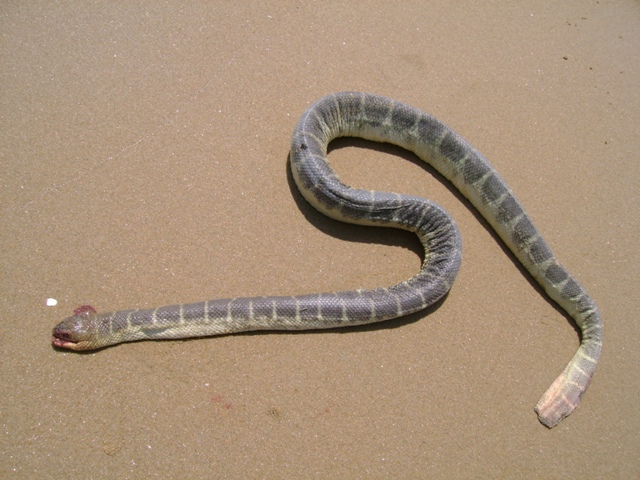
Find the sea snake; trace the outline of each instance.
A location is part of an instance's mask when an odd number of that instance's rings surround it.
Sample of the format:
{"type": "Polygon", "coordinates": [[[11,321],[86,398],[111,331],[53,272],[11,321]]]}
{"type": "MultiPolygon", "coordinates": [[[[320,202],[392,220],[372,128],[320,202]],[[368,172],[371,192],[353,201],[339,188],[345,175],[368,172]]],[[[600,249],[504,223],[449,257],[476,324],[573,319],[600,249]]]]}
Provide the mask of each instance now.
{"type": "Polygon", "coordinates": [[[441,207],[423,198],[392,193],[354,189],[342,183],[326,159],[328,143],[338,137],[355,137],[394,144],[411,151],[440,172],[474,205],[550,298],[569,314],[581,330],[581,342],[576,354],[535,406],[540,422],[551,429],[576,408],[595,371],[602,347],[602,322],[596,305],[586,292],[558,261],[507,185],[487,160],[458,134],[428,113],[388,98],[362,92],[341,92],[321,98],[302,115],[293,133],[290,156],[293,178],[306,200],[325,215],[344,222],[405,229],[417,234],[426,251],[422,268],[414,277],[390,287],[293,296],[272,296],[224,299],[146,309],[134,309],[97,314],[92,307],[82,307],[53,329],[53,346],[74,350],[88,350],[136,340],[171,339],[217,335],[254,330],[299,330],[344,327],[383,321],[421,310],[443,297],[450,289],[459,268],[461,257],[461,238],[455,222],[441,207]]]}

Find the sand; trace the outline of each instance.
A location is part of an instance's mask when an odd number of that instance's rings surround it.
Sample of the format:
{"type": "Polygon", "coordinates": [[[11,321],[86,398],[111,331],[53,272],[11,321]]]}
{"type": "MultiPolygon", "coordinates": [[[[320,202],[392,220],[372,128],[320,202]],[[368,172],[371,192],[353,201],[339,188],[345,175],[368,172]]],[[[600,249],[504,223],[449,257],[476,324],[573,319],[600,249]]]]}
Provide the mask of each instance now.
{"type": "Polygon", "coordinates": [[[106,2],[86,3],[6,2],[0,9],[1,253],[0,477],[21,479],[184,478],[274,479],[487,478],[637,478],[640,474],[639,240],[640,236],[640,11],[636,1],[559,2],[366,2],[311,4],[288,2],[106,2]],[[564,315],[533,284],[463,199],[435,174],[404,151],[353,141],[338,142],[329,157],[343,180],[351,185],[421,195],[439,202],[457,219],[464,241],[463,267],[449,296],[436,309],[382,325],[317,333],[258,333],[185,341],[132,343],[85,354],[55,350],[50,343],[51,328],[79,305],[91,304],[101,311],[249,295],[296,294],[392,284],[417,272],[421,247],[411,234],[349,226],[328,219],[312,210],[295,190],[287,165],[290,136],[299,115],[317,98],[339,90],[364,90],[386,95],[431,112],[459,132],[489,158],[519,198],[560,259],[597,301],[605,322],[605,344],[600,366],[579,408],[552,431],[539,424],[532,407],[578,348],[578,335],[564,315]]]}

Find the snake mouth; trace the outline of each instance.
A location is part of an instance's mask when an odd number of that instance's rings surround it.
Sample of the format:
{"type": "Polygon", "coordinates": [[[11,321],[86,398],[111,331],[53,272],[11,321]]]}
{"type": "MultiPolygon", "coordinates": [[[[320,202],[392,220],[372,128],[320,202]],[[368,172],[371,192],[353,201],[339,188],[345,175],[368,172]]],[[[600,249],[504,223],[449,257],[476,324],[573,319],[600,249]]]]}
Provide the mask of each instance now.
{"type": "Polygon", "coordinates": [[[77,345],[77,343],[69,340],[58,337],[56,335],[52,335],[51,340],[52,345],[59,348],[72,349],[77,345]]]}

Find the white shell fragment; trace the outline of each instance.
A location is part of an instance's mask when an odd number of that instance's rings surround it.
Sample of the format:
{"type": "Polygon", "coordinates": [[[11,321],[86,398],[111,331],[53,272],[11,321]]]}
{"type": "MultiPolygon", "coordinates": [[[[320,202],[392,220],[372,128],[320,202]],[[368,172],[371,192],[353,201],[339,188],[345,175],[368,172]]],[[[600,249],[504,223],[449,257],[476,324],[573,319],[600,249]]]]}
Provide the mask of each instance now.
{"type": "Polygon", "coordinates": [[[47,298],[46,303],[47,306],[56,306],[58,302],[55,298],[47,298]]]}

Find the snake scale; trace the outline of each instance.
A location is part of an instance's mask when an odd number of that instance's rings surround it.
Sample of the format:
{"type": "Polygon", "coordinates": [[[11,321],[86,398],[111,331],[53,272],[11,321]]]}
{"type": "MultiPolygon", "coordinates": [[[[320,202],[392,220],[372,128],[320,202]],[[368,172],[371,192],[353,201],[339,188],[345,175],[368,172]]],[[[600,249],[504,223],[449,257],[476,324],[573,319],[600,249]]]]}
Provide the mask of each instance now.
{"type": "Polygon", "coordinates": [[[152,339],[171,339],[217,335],[253,330],[305,330],[359,325],[395,318],[424,309],[444,296],[449,290],[459,269],[461,257],[461,238],[455,222],[441,207],[420,197],[354,189],[341,183],[326,159],[328,143],[338,137],[347,136],[394,144],[411,151],[438,170],[474,205],[550,298],[569,314],[581,330],[580,346],[570,362],[534,407],[541,422],[551,429],[576,408],[596,368],[602,346],[602,323],[597,307],[582,287],[560,264],[502,178],[484,157],[455,132],[426,112],[378,95],[356,92],[345,92],[329,95],[317,101],[302,116],[293,133],[290,156],[294,180],[307,201],[327,216],[348,223],[399,228],[415,232],[426,250],[421,270],[410,279],[389,287],[304,295],[222,299],[147,309],[134,309],[97,314],[92,308],[81,308],[53,329],[53,346],[74,350],[89,350],[129,341],[152,339]]]}

